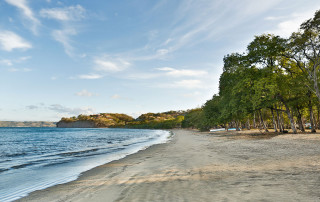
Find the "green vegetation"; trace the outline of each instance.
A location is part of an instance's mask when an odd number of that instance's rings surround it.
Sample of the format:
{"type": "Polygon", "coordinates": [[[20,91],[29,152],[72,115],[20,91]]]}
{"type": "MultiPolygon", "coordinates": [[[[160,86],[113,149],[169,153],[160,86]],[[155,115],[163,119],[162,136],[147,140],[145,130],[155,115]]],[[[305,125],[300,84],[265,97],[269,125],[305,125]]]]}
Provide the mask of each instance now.
{"type": "Polygon", "coordinates": [[[165,129],[180,128],[184,119],[184,113],[186,112],[180,111],[168,111],[170,112],[156,113],[149,113],[140,115],[135,121],[131,122],[128,123],[126,127],[130,128],[151,129],[165,129]]]}
{"type": "Polygon", "coordinates": [[[320,92],[319,88],[320,66],[320,11],[317,11],[313,18],[301,24],[299,31],[294,33],[287,39],[270,34],[264,34],[256,37],[248,44],[246,53],[230,53],[223,58],[224,64],[219,83],[219,93],[215,95],[200,108],[184,111],[173,111],[162,113],[151,113],[143,114],[136,119],[123,114],[103,114],[86,116],[82,115],[70,118],[61,118],[63,122],[83,121],[94,121],[97,127],[116,127],[139,128],[167,129],[176,128],[196,128],[204,131],[213,128],[230,128],[243,129],[258,128],[267,132],[272,128],[276,132],[287,132],[286,129],[290,129],[297,134],[297,128],[301,131],[305,131],[305,126],[310,127],[312,132],[316,132],[316,128],[320,129],[320,92]]]}
{"type": "Polygon", "coordinates": [[[64,118],[64,117],[57,123],[61,122],[70,123],[70,122],[83,121],[89,121],[94,122],[96,127],[123,127],[129,122],[133,121],[134,119],[130,116],[124,114],[110,113],[99,113],[101,114],[93,115],[79,115],[78,117],[64,118]]]}
{"type": "Polygon", "coordinates": [[[111,127],[124,128],[156,129],[168,129],[177,128],[181,127],[182,121],[184,120],[183,111],[168,111],[170,112],[158,113],[151,113],[143,114],[136,119],[135,119],[130,116],[123,114],[102,113],[95,115],[79,115],[78,117],[64,118],[61,119],[60,122],[69,123],[80,121],[85,121],[94,122],[95,127],[111,127]]]}
{"type": "Polygon", "coordinates": [[[320,66],[320,11],[316,11],[314,18],[308,20],[302,24],[299,31],[292,34],[290,38],[286,39],[269,34],[258,36],[248,45],[246,53],[233,53],[224,57],[224,63],[223,72],[220,77],[219,90],[219,95],[214,95],[212,99],[206,102],[202,109],[202,112],[206,118],[210,128],[219,126],[241,128],[259,127],[267,132],[271,126],[275,132],[283,132],[289,126],[293,133],[297,133],[296,125],[302,131],[304,131],[304,123],[309,122],[314,133],[320,122],[319,117],[320,103],[319,78],[320,74],[319,70],[320,66]],[[317,115],[316,117],[314,111],[317,108],[317,115]]]}

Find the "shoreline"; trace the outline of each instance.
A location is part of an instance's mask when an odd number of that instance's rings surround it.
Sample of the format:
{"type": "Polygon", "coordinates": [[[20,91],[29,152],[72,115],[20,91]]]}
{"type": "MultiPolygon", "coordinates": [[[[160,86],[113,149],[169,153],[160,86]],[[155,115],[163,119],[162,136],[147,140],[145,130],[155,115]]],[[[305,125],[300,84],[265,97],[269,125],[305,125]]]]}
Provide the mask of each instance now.
{"type": "MultiPolygon", "coordinates": [[[[101,142],[100,147],[96,144],[94,150],[92,148],[89,150],[80,148],[76,152],[72,151],[68,153],[61,153],[63,154],[72,155],[85,152],[87,155],[87,151],[95,151],[98,147],[101,152],[96,155],[84,156],[84,158],[80,158],[76,155],[68,160],[68,162],[64,161],[62,167],[60,163],[47,161],[49,166],[43,166],[36,170],[29,169],[19,173],[20,170],[7,174],[1,175],[3,182],[7,182],[7,185],[3,184],[0,188],[0,201],[15,201],[27,196],[33,192],[46,189],[54,186],[68,183],[76,180],[85,172],[110,162],[124,158],[129,155],[136,153],[141,150],[144,150],[152,145],[165,143],[169,140],[172,134],[170,131],[158,130],[159,131],[149,130],[142,131],[136,130],[140,134],[148,133],[150,138],[144,138],[137,141],[132,135],[130,140],[122,141],[125,143],[118,144],[117,147],[113,146],[110,147],[110,142],[101,142]],[[102,145],[103,149],[100,149],[102,145]]],[[[119,135],[124,132],[125,130],[121,129],[119,135]]],[[[132,131],[134,135],[136,131],[132,131]]]]}
{"type": "Polygon", "coordinates": [[[152,145],[146,149],[92,169],[81,174],[77,180],[64,184],[56,185],[43,190],[33,192],[17,201],[142,201],[202,201],[245,200],[290,200],[310,200],[315,201],[320,200],[320,194],[315,191],[320,189],[320,182],[316,180],[320,174],[320,134],[308,135],[303,134],[297,135],[288,134],[264,139],[248,137],[241,135],[237,137],[230,133],[202,133],[191,130],[171,130],[175,134],[167,143],[152,145]]]}
{"type": "MultiPolygon", "coordinates": [[[[102,170],[107,167],[107,168],[111,168],[120,166],[120,168],[123,164],[122,161],[126,161],[125,159],[135,158],[133,157],[136,155],[145,155],[149,153],[148,149],[149,150],[152,150],[163,145],[168,144],[172,141],[175,136],[175,134],[171,131],[173,130],[166,130],[170,132],[170,136],[169,134],[166,142],[162,143],[157,143],[147,147],[147,148],[139,150],[139,151],[128,155],[122,158],[108,162],[102,165],[98,166],[86,171],[82,172],[76,179],[69,182],[54,185],[50,187],[43,189],[34,191],[25,196],[13,201],[39,201],[38,197],[44,193],[50,192],[55,193],[59,192],[60,189],[65,186],[67,187],[69,186],[73,186],[79,182],[84,181],[90,180],[93,176],[97,175],[102,170]]],[[[53,198],[49,201],[60,201],[60,199],[58,200],[54,200],[53,198]]]]}

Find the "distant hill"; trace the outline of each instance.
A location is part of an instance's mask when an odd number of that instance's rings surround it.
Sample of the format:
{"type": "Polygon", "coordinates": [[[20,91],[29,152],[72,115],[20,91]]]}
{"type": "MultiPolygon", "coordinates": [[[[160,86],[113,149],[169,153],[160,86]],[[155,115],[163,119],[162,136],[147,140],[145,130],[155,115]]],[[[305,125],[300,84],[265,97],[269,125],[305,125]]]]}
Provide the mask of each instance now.
{"type": "Polygon", "coordinates": [[[67,118],[63,117],[57,124],[57,127],[66,128],[89,128],[110,127],[123,127],[129,122],[130,122],[134,120],[134,118],[125,114],[109,113],[99,113],[101,114],[91,115],[80,115],[77,117],[73,117],[67,118]]]}
{"type": "Polygon", "coordinates": [[[163,129],[179,127],[181,126],[181,122],[183,121],[185,112],[183,111],[168,111],[170,112],[156,113],[148,113],[140,115],[136,120],[134,118],[125,114],[106,113],[102,113],[94,115],[80,115],[77,117],[63,118],[57,123],[57,127],[66,128],[90,128],[109,127],[132,128],[154,128],[158,129],[163,128],[163,129]]]}
{"type": "Polygon", "coordinates": [[[56,123],[54,122],[37,121],[26,121],[22,122],[12,121],[0,121],[0,127],[56,127],[56,123]]]}

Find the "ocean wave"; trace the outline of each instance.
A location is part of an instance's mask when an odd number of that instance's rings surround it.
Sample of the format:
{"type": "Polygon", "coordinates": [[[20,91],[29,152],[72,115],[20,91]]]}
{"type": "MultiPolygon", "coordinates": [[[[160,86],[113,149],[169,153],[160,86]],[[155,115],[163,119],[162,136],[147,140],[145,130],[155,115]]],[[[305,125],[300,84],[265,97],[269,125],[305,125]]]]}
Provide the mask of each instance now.
{"type": "Polygon", "coordinates": [[[96,148],[92,149],[84,150],[80,151],[76,151],[66,152],[58,154],[60,156],[74,156],[82,154],[90,153],[91,152],[95,152],[99,150],[98,148],[96,148]]]}
{"type": "MultiPolygon", "coordinates": [[[[7,167],[0,167],[0,178],[8,182],[5,186],[0,184],[0,201],[10,201],[18,199],[33,191],[46,188],[57,184],[64,183],[74,180],[83,172],[106,163],[123,158],[128,155],[135,153],[148,147],[154,144],[162,143],[166,142],[170,132],[165,131],[149,130],[107,129],[93,130],[81,129],[77,130],[67,129],[59,129],[55,130],[51,130],[49,135],[42,134],[40,137],[48,143],[39,141],[33,136],[35,140],[32,145],[31,137],[29,140],[30,145],[26,145],[30,152],[26,152],[26,156],[18,155],[11,158],[12,161],[2,164],[7,167]]],[[[32,130],[39,130],[37,129],[29,129],[32,136],[32,130]]],[[[24,152],[15,152],[21,154],[24,152]]]]}

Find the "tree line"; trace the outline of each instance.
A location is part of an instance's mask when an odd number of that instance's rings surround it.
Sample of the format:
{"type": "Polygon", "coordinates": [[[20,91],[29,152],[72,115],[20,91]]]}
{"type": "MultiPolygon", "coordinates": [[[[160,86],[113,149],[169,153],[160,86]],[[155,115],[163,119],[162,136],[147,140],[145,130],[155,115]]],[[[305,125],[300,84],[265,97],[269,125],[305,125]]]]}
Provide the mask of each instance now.
{"type": "Polygon", "coordinates": [[[296,32],[292,33],[290,37],[284,38],[270,34],[265,34],[255,37],[253,41],[248,44],[246,52],[242,53],[233,53],[226,55],[223,59],[224,63],[223,72],[220,77],[219,84],[219,93],[215,95],[209,100],[199,109],[190,110],[186,115],[182,125],[185,127],[193,127],[205,130],[214,127],[233,127],[238,129],[243,128],[249,129],[253,127],[258,128],[267,132],[271,128],[276,132],[285,132],[290,128],[294,134],[299,131],[305,131],[306,123],[313,133],[320,128],[320,101],[319,78],[320,74],[319,70],[320,66],[320,10],[315,13],[314,17],[306,21],[300,25],[300,29],[296,32]]]}

